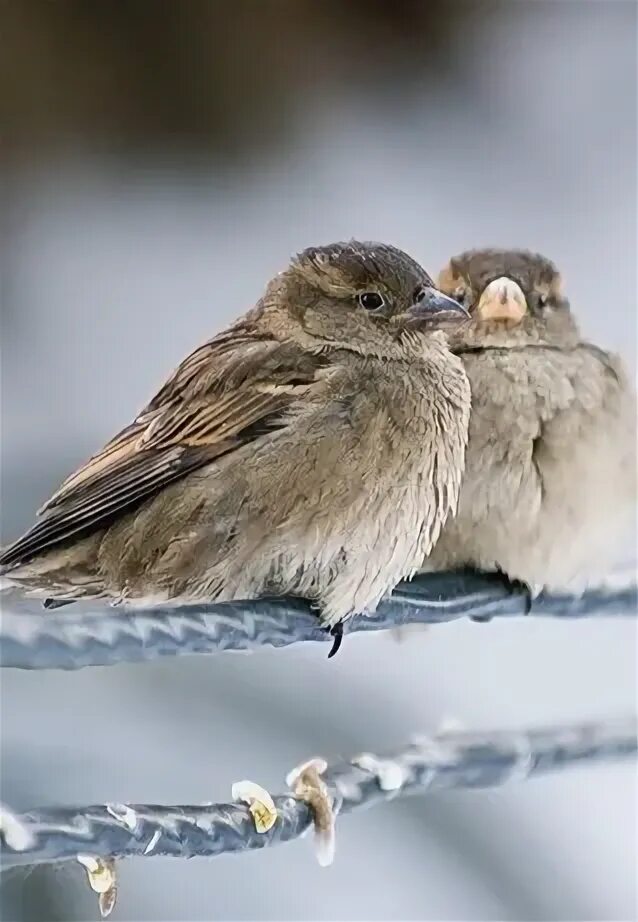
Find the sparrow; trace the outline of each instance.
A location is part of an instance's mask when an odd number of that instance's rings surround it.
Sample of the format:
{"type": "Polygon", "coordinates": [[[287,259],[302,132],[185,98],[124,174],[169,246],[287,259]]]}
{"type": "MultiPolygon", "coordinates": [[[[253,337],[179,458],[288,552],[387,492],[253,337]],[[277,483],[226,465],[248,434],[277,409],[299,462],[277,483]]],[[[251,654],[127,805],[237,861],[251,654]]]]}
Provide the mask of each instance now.
{"type": "Polygon", "coordinates": [[[0,553],[3,575],[33,594],[46,594],[51,604],[98,597],[134,605],[235,600],[287,594],[311,599],[325,628],[334,628],[354,613],[371,612],[398,581],[415,573],[458,501],[469,423],[470,391],[462,360],[450,352],[446,338],[459,322],[468,322],[467,310],[437,290],[425,270],[403,251],[384,244],[352,241],[305,249],[269,285],[254,309],[188,355],[138,416],[63,484],[42,508],[32,529],[0,553]]]}
{"type": "Polygon", "coordinates": [[[575,592],[600,579],[617,560],[615,541],[627,523],[635,538],[636,480],[636,396],[619,358],[584,340],[565,296],[558,268],[543,255],[519,250],[482,249],[465,252],[451,260],[438,277],[439,288],[470,309],[471,322],[456,330],[449,344],[463,362],[471,386],[472,403],[465,473],[456,517],[448,521],[439,540],[423,565],[426,570],[469,566],[503,573],[510,580],[526,584],[533,596],[542,590],[575,592]]]}

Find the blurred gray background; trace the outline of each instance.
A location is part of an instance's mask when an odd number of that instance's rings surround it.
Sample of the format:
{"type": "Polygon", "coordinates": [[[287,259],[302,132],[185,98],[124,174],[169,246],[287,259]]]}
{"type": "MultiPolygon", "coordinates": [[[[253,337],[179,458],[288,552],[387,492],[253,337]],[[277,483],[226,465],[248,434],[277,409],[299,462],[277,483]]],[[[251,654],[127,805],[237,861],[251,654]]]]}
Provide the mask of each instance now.
{"type": "MultiPolygon", "coordinates": [[[[636,4],[630,0],[563,2],[280,2],[98,3],[12,0],[1,7],[0,103],[9,129],[2,159],[2,538],[15,537],[62,478],[131,418],[188,350],[249,307],[294,250],[344,237],[382,239],[404,247],[435,273],[450,255],[473,244],[538,248],[558,262],[583,328],[597,343],[617,349],[636,368],[636,4]]],[[[396,642],[385,636],[358,637],[329,663],[323,647],[55,674],[10,672],[2,675],[2,799],[19,808],[40,804],[113,801],[192,802],[229,799],[231,782],[247,777],[279,791],[290,766],[318,752],[329,758],[393,746],[450,718],[472,729],[602,718],[635,710],[636,630],[633,621],[592,620],[579,623],[451,624],[396,642]]],[[[122,863],[117,919],[278,920],[624,920],[636,918],[636,774],[632,766],[580,770],[494,792],[469,792],[394,803],[340,823],[335,866],[318,868],[308,842],[215,861],[150,859],[122,863]]],[[[97,919],[97,907],[80,867],[4,875],[2,918],[20,920],[97,919]]]]}

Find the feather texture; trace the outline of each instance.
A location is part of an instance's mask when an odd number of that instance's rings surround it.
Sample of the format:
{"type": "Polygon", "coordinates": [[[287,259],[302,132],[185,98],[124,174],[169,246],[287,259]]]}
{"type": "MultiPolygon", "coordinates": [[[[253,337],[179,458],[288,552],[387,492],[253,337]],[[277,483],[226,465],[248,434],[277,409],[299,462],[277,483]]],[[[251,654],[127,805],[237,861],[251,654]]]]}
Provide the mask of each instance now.
{"type": "Polygon", "coordinates": [[[315,373],[326,364],[320,354],[304,353],[298,348],[259,336],[251,336],[249,329],[238,326],[233,337],[226,331],[191,353],[130,426],[126,427],[63,484],[39,512],[39,521],[21,538],[1,553],[0,565],[13,565],[67,540],[100,527],[187,474],[219,458],[282,424],[281,412],[315,382],[315,373]]]}

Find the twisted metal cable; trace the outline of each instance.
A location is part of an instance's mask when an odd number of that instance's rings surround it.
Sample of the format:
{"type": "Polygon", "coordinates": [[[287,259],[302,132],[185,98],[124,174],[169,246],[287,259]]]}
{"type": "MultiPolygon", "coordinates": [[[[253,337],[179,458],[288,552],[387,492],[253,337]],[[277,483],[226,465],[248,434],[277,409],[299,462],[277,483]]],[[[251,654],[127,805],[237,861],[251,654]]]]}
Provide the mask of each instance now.
{"type": "MultiPolygon", "coordinates": [[[[52,611],[12,609],[3,611],[0,627],[0,665],[28,669],[75,669],[91,666],[151,660],[160,657],[233,650],[245,651],[264,646],[280,647],[303,641],[331,641],[307,602],[295,599],[260,599],[262,600],[128,610],[124,606],[85,609],[81,605],[52,611]]],[[[381,630],[412,623],[437,624],[465,617],[478,621],[521,615],[568,618],[599,616],[636,616],[638,605],[635,569],[617,575],[611,583],[577,596],[540,594],[531,605],[524,588],[511,585],[498,576],[467,571],[424,574],[407,583],[400,584],[374,615],[354,618],[346,622],[344,634],[381,630]]]]}
{"type": "MultiPolygon", "coordinates": [[[[445,789],[494,787],[576,765],[634,758],[638,750],[635,719],[626,719],[600,723],[513,732],[445,734],[417,741],[385,757],[367,755],[329,766],[323,778],[340,814],[410,794],[423,794],[445,789]]],[[[2,811],[0,858],[4,867],[75,859],[79,853],[101,857],[162,856],[186,858],[263,848],[300,837],[312,826],[313,817],[307,804],[287,794],[274,797],[278,815],[271,831],[258,833],[248,807],[238,803],[169,806],[112,804],[93,806],[43,808],[20,814],[2,811]]]]}

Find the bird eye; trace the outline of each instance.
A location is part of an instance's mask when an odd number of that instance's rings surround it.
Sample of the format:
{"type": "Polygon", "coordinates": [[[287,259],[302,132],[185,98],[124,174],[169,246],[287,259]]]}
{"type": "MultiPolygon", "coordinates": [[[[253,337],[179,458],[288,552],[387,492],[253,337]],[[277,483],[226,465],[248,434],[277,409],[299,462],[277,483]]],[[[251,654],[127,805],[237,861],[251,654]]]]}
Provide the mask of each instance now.
{"type": "Polygon", "coordinates": [[[384,299],[378,292],[363,292],[358,297],[359,304],[368,311],[378,310],[383,307],[385,303],[384,299]]]}
{"type": "Polygon", "coordinates": [[[418,286],[415,290],[413,297],[413,300],[415,304],[423,300],[425,296],[426,292],[424,286],[418,286]]]}
{"type": "Polygon", "coordinates": [[[547,306],[549,300],[549,296],[546,294],[539,294],[538,297],[538,304],[540,308],[543,308],[547,306]]]}
{"type": "Polygon", "coordinates": [[[461,306],[465,306],[465,301],[467,294],[466,290],[463,288],[459,288],[454,292],[453,297],[461,306]]]}

